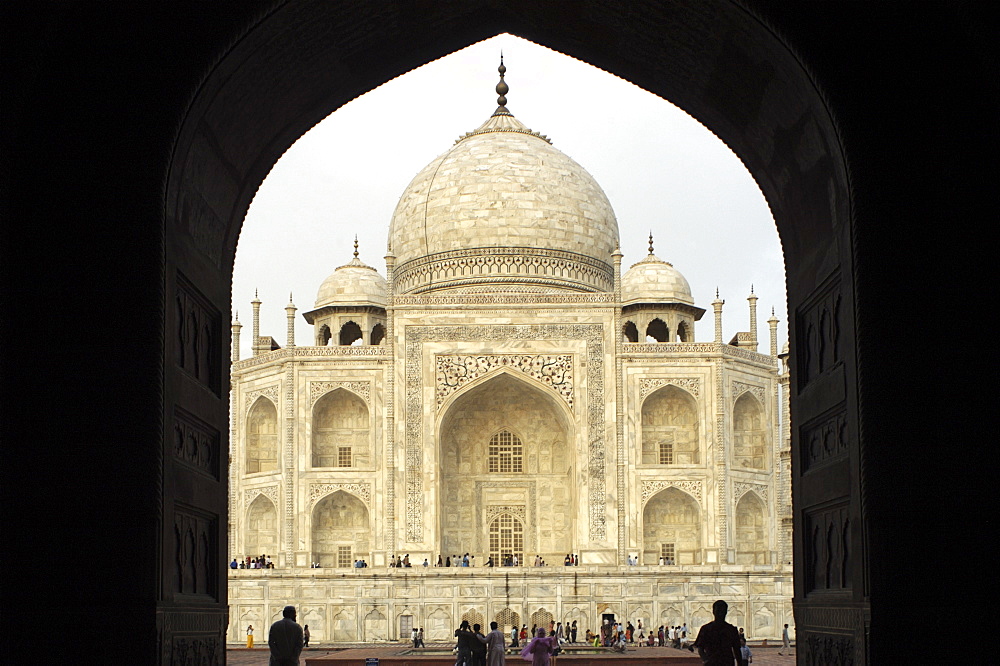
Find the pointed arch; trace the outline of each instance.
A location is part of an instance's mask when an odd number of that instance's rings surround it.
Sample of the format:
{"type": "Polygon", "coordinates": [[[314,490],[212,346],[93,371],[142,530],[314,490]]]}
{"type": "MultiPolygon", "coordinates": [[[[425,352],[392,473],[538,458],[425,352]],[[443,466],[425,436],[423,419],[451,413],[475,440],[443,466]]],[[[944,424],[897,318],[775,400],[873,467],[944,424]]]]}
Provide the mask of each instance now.
{"type": "Polygon", "coordinates": [[[549,561],[561,561],[566,552],[574,552],[572,541],[579,497],[575,489],[575,470],[578,466],[574,441],[572,414],[564,401],[548,388],[522,373],[504,368],[477,380],[469,387],[464,387],[443,405],[439,423],[440,553],[459,553],[476,549],[483,553],[490,552],[490,524],[497,513],[510,512],[520,523],[521,543],[514,551],[522,562],[526,545],[549,561]],[[505,431],[517,436],[521,444],[521,469],[516,471],[514,437],[509,438],[509,451],[497,451],[494,471],[490,467],[490,446],[494,436],[505,431]],[[548,498],[545,511],[533,509],[542,493],[548,498]],[[502,457],[509,454],[509,467],[502,457]]]}
{"type": "Polygon", "coordinates": [[[489,526],[489,555],[495,563],[498,562],[504,564],[516,556],[518,564],[524,564],[524,525],[521,520],[511,513],[501,513],[492,520],[489,526]]]}
{"type": "Polygon", "coordinates": [[[370,345],[376,346],[381,344],[385,336],[385,327],[380,322],[373,327],[370,336],[370,345]]]}
{"type": "Polygon", "coordinates": [[[370,559],[370,547],[371,529],[368,509],[360,499],[343,490],[337,490],[318,501],[312,512],[311,542],[312,546],[312,561],[319,562],[322,567],[349,568],[356,559],[370,559]]]}
{"type": "Polygon", "coordinates": [[[743,565],[768,564],[769,558],[767,517],[766,507],[757,494],[752,491],[748,491],[739,500],[736,507],[736,526],[735,530],[736,562],[743,565]]]}
{"type": "Polygon", "coordinates": [[[322,324],[317,331],[316,342],[317,346],[328,346],[332,337],[332,333],[330,327],[326,324],[322,324]]]}
{"type": "Polygon", "coordinates": [[[388,640],[388,622],[386,617],[378,608],[374,608],[366,614],[363,621],[363,640],[368,641],[383,641],[388,640]]]}
{"type": "Polygon", "coordinates": [[[245,436],[246,448],[245,470],[247,474],[262,472],[272,472],[278,470],[278,418],[276,406],[267,397],[259,396],[248,413],[246,421],[246,431],[245,436]]]}
{"type": "Polygon", "coordinates": [[[693,395],[675,385],[667,385],[653,392],[644,401],[641,409],[642,465],[655,465],[696,464],[700,462],[700,450],[698,404],[693,395]]]}
{"type": "Polygon", "coordinates": [[[266,495],[261,494],[252,502],[247,511],[244,544],[244,555],[255,557],[264,554],[270,555],[278,552],[278,526],[277,511],[273,502],[266,495]]]}
{"type": "Polygon", "coordinates": [[[701,507],[694,497],[675,487],[671,487],[662,490],[652,496],[643,508],[643,564],[648,565],[658,564],[661,558],[673,564],[701,564],[701,507]]]}
{"type": "Polygon", "coordinates": [[[523,469],[524,450],[522,439],[508,428],[504,426],[490,437],[487,452],[488,472],[503,474],[521,473],[523,469]]]}
{"type": "Polygon", "coordinates": [[[676,331],[676,340],[679,342],[692,342],[689,324],[683,321],[678,324],[676,331]]]}
{"type": "Polygon", "coordinates": [[[370,463],[370,420],[369,407],[362,397],[342,386],[323,395],[313,406],[312,425],[312,467],[350,467],[363,466],[370,463]]]}
{"type": "Polygon", "coordinates": [[[767,441],[767,433],[763,406],[751,392],[747,391],[738,397],[733,407],[733,465],[740,467],[763,470],[769,468],[769,461],[767,441]]]}

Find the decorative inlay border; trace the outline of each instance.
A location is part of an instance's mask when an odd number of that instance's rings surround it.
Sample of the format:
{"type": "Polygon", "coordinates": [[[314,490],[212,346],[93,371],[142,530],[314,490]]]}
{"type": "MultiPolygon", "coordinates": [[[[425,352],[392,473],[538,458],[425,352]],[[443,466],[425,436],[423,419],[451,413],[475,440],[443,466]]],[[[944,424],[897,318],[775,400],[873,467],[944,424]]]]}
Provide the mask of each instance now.
{"type": "Polygon", "coordinates": [[[671,385],[677,386],[689,392],[696,398],[700,397],[701,392],[702,382],[700,378],[642,378],[640,381],[640,401],[652,392],[664,386],[671,385]]]}
{"type": "Polygon", "coordinates": [[[404,427],[406,538],[408,542],[417,543],[423,540],[424,495],[423,490],[423,406],[421,348],[425,342],[440,341],[579,340],[586,341],[587,366],[588,446],[587,478],[589,489],[589,539],[595,541],[605,540],[606,536],[605,500],[606,469],[604,374],[604,333],[602,324],[553,324],[547,325],[442,326],[438,327],[406,326],[404,347],[405,361],[404,375],[405,411],[404,427]]]}
{"type": "Polygon", "coordinates": [[[768,486],[763,484],[759,484],[744,482],[734,482],[733,487],[733,497],[734,505],[748,492],[754,491],[767,505],[769,503],[768,486]]]}
{"type": "Polygon", "coordinates": [[[325,394],[339,388],[343,388],[362,397],[367,404],[371,402],[371,381],[320,381],[318,382],[309,382],[309,401],[310,408],[325,394]]]}
{"type": "Polygon", "coordinates": [[[761,386],[749,384],[735,379],[733,383],[732,398],[734,402],[745,392],[750,392],[759,402],[763,406],[767,405],[765,398],[765,388],[761,386]]]}
{"type": "Polygon", "coordinates": [[[363,501],[366,506],[371,510],[371,497],[372,493],[371,484],[367,483],[313,483],[309,485],[308,502],[310,509],[320,500],[331,493],[342,490],[356,496],[363,501]]]}
{"type": "Polygon", "coordinates": [[[251,408],[258,398],[262,396],[270,399],[277,409],[278,403],[278,395],[279,387],[277,383],[262,389],[248,391],[244,396],[244,414],[248,413],[251,408]]]}
{"type": "Polygon", "coordinates": [[[436,377],[436,392],[437,408],[441,407],[447,397],[466,384],[498,368],[510,368],[528,376],[555,390],[572,409],[574,389],[573,385],[574,371],[572,354],[547,355],[435,355],[436,377]]]}
{"type": "Polygon", "coordinates": [[[272,501],[277,511],[279,505],[278,496],[278,485],[270,485],[272,486],[258,487],[244,490],[243,506],[244,510],[259,496],[263,495],[272,501]]]}
{"type": "Polygon", "coordinates": [[[647,502],[650,497],[660,491],[667,488],[675,487],[688,493],[695,497],[700,503],[703,498],[703,481],[695,480],[655,480],[657,481],[644,480],[641,487],[642,501],[643,506],[647,502]]]}
{"type": "Polygon", "coordinates": [[[563,293],[557,294],[535,293],[523,293],[507,291],[500,292],[491,290],[487,292],[473,293],[457,293],[396,296],[395,301],[397,306],[420,305],[505,305],[576,304],[612,304],[616,302],[613,294],[604,292],[590,293],[563,293]]]}

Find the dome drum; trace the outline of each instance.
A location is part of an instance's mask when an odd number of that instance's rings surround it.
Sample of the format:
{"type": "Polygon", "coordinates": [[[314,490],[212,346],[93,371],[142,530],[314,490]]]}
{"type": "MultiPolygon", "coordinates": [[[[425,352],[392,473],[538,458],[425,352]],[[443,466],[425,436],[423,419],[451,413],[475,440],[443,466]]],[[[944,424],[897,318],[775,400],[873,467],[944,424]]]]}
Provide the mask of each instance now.
{"type": "Polygon", "coordinates": [[[529,285],[581,292],[605,292],[613,290],[614,278],[613,268],[607,263],[595,258],[573,252],[525,247],[488,247],[442,252],[408,261],[394,269],[394,291],[399,294],[414,293],[478,285],[492,290],[503,284],[529,285]]]}

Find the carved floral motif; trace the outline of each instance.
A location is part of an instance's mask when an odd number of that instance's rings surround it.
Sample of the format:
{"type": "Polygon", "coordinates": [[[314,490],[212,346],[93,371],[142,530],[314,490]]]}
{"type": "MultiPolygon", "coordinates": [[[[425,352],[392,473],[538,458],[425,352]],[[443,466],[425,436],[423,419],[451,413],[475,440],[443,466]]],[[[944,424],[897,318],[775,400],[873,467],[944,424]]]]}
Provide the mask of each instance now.
{"type": "Polygon", "coordinates": [[[314,405],[319,398],[329,392],[339,388],[343,388],[363,398],[366,403],[371,403],[371,383],[367,381],[324,381],[320,382],[309,382],[309,392],[310,408],[314,405]]]}
{"type": "Polygon", "coordinates": [[[686,480],[658,480],[654,481],[644,480],[641,487],[642,499],[643,506],[651,496],[664,489],[674,487],[684,491],[693,496],[701,503],[703,495],[702,481],[686,480]]]}
{"type": "Polygon", "coordinates": [[[766,405],[767,403],[765,399],[765,390],[763,386],[753,385],[739,381],[734,381],[733,384],[732,397],[734,401],[745,392],[750,392],[759,401],[761,405],[766,405]]]}
{"type": "Polygon", "coordinates": [[[700,396],[702,383],[700,378],[642,378],[640,381],[640,401],[655,390],[667,385],[673,385],[683,389],[690,393],[696,398],[700,396]]]}
{"type": "Polygon", "coordinates": [[[768,503],[768,487],[763,484],[759,484],[743,482],[734,482],[733,500],[736,504],[747,492],[754,491],[765,503],[768,503]]]}
{"type": "Polygon", "coordinates": [[[338,490],[342,490],[356,496],[363,501],[367,508],[371,509],[371,485],[367,483],[314,483],[309,485],[309,505],[311,509],[320,499],[338,490]]]}
{"type": "Polygon", "coordinates": [[[572,409],[573,403],[573,354],[547,355],[509,355],[436,355],[436,393],[437,405],[439,409],[447,397],[466,384],[498,368],[509,368],[520,372],[554,389],[572,409]]]}
{"type": "Polygon", "coordinates": [[[244,413],[246,414],[251,408],[258,398],[262,396],[270,399],[276,407],[278,403],[278,394],[279,386],[275,384],[262,389],[252,390],[245,393],[244,398],[244,413]]]}
{"type": "Polygon", "coordinates": [[[263,495],[271,500],[277,510],[279,505],[278,500],[278,485],[269,486],[252,488],[244,490],[244,499],[243,503],[244,509],[250,505],[258,496],[263,495]]]}

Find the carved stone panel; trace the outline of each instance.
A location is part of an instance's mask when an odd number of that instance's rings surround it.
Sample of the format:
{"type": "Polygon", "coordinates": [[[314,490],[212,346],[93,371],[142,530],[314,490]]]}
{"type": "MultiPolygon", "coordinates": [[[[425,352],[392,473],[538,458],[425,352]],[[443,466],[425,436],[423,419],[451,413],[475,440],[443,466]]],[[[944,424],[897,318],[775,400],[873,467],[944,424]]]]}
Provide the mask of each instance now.
{"type": "Polygon", "coordinates": [[[176,595],[196,596],[217,601],[219,597],[219,574],[217,566],[219,553],[218,524],[219,516],[177,503],[174,509],[174,578],[172,588],[176,595]]]}
{"type": "Polygon", "coordinates": [[[834,277],[812,298],[799,309],[796,315],[796,337],[795,344],[798,351],[798,359],[796,379],[799,392],[818,377],[842,361],[843,355],[841,337],[842,322],[840,282],[838,277],[834,277]]]}
{"type": "Polygon", "coordinates": [[[841,406],[834,414],[823,417],[806,424],[802,428],[800,438],[802,454],[801,459],[802,473],[820,465],[847,457],[849,453],[849,445],[846,414],[841,406]]]}
{"type": "Polygon", "coordinates": [[[224,347],[220,312],[178,271],[175,306],[176,326],[175,363],[189,375],[219,397],[221,389],[221,351],[224,347]]]}
{"type": "Polygon", "coordinates": [[[220,433],[214,428],[179,407],[175,407],[174,426],[173,454],[176,460],[215,480],[219,479],[221,474],[220,433]]]}
{"type": "Polygon", "coordinates": [[[818,590],[849,590],[852,586],[852,559],[855,555],[855,546],[852,542],[848,499],[836,504],[807,510],[804,515],[804,537],[806,569],[804,575],[806,593],[818,590]]]}

